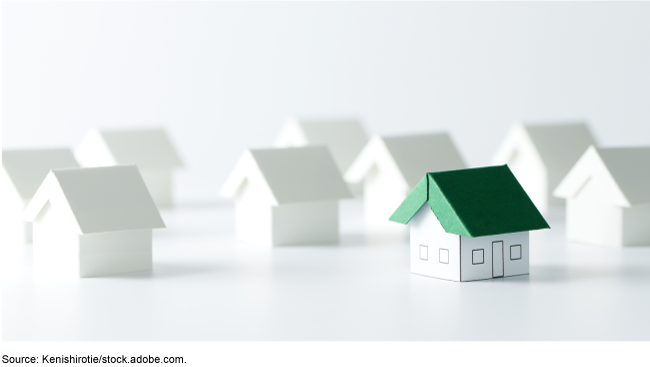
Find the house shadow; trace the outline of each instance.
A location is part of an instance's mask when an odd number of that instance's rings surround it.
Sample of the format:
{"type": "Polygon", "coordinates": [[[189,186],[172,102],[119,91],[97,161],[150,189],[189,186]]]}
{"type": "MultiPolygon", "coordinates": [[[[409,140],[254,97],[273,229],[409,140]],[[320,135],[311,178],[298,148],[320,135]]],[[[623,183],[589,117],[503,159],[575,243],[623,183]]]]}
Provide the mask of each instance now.
{"type": "Polygon", "coordinates": [[[602,279],[624,279],[628,281],[640,280],[645,282],[650,276],[650,270],[643,267],[622,267],[574,266],[539,265],[530,265],[530,275],[509,277],[502,279],[512,282],[539,283],[567,283],[587,280],[602,279]]]}
{"type": "Polygon", "coordinates": [[[216,274],[226,272],[232,266],[215,263],[202,263],[198,264],[194,263],[182,263],[160,262],[154,262],[152,270],[141,271],[107,276],[101,278],[123,279],[127,279],[131,280],[135,279],[176,278],[207,274],[211,273],[216,274]]]}
{"type": "Polygon", "coordinates": [[[397,246],[408,247],[409,243],[409,238],[399,233],[378,233],[357,232],[353,233],[344,233],[340,235],[339,246],[352,247],[359,246],[357,247],[373,246],[377,245],[382,246],[397,246]]]}
{"type": "Polygon", "coordinates": [[[200,200],[186,201],[175,203],[172,207],[168,207],[158,208],[162,212],[172,212],[176,210],[189,209],[211,209],[232,207],[233,203],[229,201],[224,200],[212,199],[207,199],[205,200],[200,200]]]}

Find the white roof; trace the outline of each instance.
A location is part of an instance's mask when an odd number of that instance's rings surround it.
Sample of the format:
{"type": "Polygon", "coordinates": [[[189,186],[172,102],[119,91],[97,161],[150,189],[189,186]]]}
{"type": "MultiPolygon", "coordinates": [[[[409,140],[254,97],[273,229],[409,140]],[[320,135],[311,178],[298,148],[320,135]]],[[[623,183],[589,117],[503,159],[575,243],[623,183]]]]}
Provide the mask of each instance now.
{"type": "Polygon", "coordinates": [[[292,147],[310,145],[324,145],[328,146],[337,165],[342,173],[346,170],[357,156],[368,140],[367,136],[360,121],[355,119],[301,119],[289,119],[283,127],[275,143],[276,147],[292,147]]]}
{"type": "Polygon", "coordinates": [[[412,189],[418,183],[427,172],[431,172],[466,168],[465,164],[449,135],[445,133],[428,133],[424,134],[397,136],[375,136],[364,148],[345,175],[347,181],[353,183],[361,182],[378,160],[389,160],[391,165],[396,167],[396,174],[400,174],[407,185],[412,189]]]}
{"type": "Polygon", "coordinates": [[[550,172],[563,176],[569,171],[590,145],[597,145],[585,121],[567,121],[547,124],[541,123],[520,123],[515,125],[508,134],[503,144],[493,159],[493,163],[498,164],[507,163],[508,157],[512,156],[512,152],[521,142],[521,132],[529,137],[545,167],[550,172]]]}
{"type": "Polygon", "coordinates": [[[262,183],[260,190],[265,190],[265,199],[271,205],[312,201],[336,200],[352,197],[328,149],[324,146],[310,146],[306,147],[247,150],[243,155],[222,187],[221,194],[227,197],[235,197],[239,189],[246,180],[256,181],[262,183]]]}
{"type": "Polygon", "coordinates": [[[609,189],[601,192],[600,199],[613,205],[627,207],[638,204],[650,203],[650,147],[618,148],[596,148],[592,146],[584,154],[563,180],[554,192],[555,196],[566,198],[574,197],[589,180],[598,179],[606,182],[601,186],[609,189]],[[613,184],[607,185],[610,181],[613,184]]]}
{"type": "Polygon", "coordinates": [[[7,175],[21,198],[25,200],[31,199],[51,169],[60,168],[73,168],[79,166],[70,149],[66,148],[59,148],[55,149],[2,150],[2,163],[7,175]]]}
{"type": "Polygon", "coordinates": [[[72,215],[79,234],[83,234],[142,229],[165,228],[163,221],[147,189],[136,165],[125,165],[90,168],[57,169],[51,171],[28,205],[25,210],[25,220],[34,221],[48,201],[55,207],[64,208],[66,212],[72,215]]]}
{"type": "Polygon", "coordinates": [[[111,130],[91,130],[85,137],[76,153],[81,164],[85,166],[137,164],[140,169],[159,168],[169,168],[182,167],[182,162],[163,128],[148,128],[146,129],[111,130]],[[95,149],[104,146],[110,156],[110,162],[95,164],[95,157],[98,153],[95,149]]]}

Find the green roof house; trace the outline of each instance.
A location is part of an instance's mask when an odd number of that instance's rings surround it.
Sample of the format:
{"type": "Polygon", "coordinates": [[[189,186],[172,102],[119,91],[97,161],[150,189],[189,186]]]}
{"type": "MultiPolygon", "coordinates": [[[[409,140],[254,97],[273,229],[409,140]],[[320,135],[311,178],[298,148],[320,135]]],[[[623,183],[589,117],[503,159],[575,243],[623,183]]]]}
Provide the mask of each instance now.
{"type": "Polygon", "coordinates": [[[461,282],[529,274],[529,231],[550,228],[545,220],[512,173],[507,165],[427,173],[390,217],[391,221],[403,224],[410,224],[411,273],[437,278],[461,282]]]}

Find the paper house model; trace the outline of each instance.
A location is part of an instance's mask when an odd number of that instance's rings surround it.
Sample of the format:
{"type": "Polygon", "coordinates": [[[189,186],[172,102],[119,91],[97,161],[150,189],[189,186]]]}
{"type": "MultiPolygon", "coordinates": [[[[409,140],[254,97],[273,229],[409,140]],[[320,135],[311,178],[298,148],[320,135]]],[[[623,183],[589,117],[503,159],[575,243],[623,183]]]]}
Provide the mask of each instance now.
{"type": "Polygon", "coordinates": [[[35,276],[42,278],[72,278],[100,276],[152,269],[152,228],[166,228],[136,165],[119,166],[52,170],[47,176],[26,208],[24,215],[26,220],[33,222],[33,260],[35,276]]]}
{"type": "Polygon", "coordinates": [[[242,241],[266,246],[330,242],[337,242],[339,237],[338,200],[352,197],[328,149],[324,146],[295,148],[247,150],[240,159],[223,186],[221,192],[224,197],[235,198],[236,237],[242,241]]]}
{"type": "Polygon", "coordinates": [[[462,282],[529,274],[529,231],[550,228],[507,165],[487,167],[427,173],[390,217],[391,221],[403,224],[410,224],[410,260],[412,273],[442,279],[462,282]]]}
{"type": "Polygon", "coordinates": [[[547,124],[515,124],[508,133],[504,141],[499,147],[492,160],[493,165],[507,164],[515,175],[537,207],[542,213],[546,213],[550,207],[562,207],[563,203],[561,199],[553,197],[552,192],[590,145],[595,145],[594,139],[585,123],[575,122],[547,124]]]}
{"type": "Polygon", "coordinates": [[[51,169],[60,168],[73,168],[79,166],[70,149],[66,148],[58,149],[2,150],[2,171],[0,175],[0,191],[2,216],[0,223],[3,242],[19,244],[32,241],[32,227],[31,223],[23,221],[23,211],[51,169]]]}
{"type": "Polygon", "coordinates": [[[75,152],[76,158],[83,167],[93,167],[132,164],[136,164],[157,206],[161,208],[172,206],[172,173],[175,168],[183,167],[181,161],[164,130],[160,128],[132,130],[91,130],[84,138],[75,152]]]}
{"type": "MultiPolygon", "coordinates": [[[[275,147],[300,147],[310,145],[324,145],[329,148],[335,162],[341,173],[346,171],[368,141],[367,136],[360,121],[353,119],[342,119],[320,120],[302,119],[292,118],[285,123],[275,142],[275,147]]],[[[351,185],[350,188],[356,193],[360,194],[361,189],[361,185],[351,185]]]]}
{"type": "Polygon", "coordinates": [[[363,184],[364,209],[364,216],[367,223],[386,225],[386,220],[407,196],[420,180],[425,173],[430,172],[465,168],[466,166],[450,137],[447,133],[436,133],[402,136],[375,136],[366,145],[345,174],[344,179],[350,183],[363,184]]]}
{"type": "Polygon", "coordinates": [[[584,154],[570,171],[554,192],[558,197],[566,199],[566,236],[571,241],[581,243],[612,246],[650,245],[650,147],[634,148],[596,148],[592,146],[584,154]]]}

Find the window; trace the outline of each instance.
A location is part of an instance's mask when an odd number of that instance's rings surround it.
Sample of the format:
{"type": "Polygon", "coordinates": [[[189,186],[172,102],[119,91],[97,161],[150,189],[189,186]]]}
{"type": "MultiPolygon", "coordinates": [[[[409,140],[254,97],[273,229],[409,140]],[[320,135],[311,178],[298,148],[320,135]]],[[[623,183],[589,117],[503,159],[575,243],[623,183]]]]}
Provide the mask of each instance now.
{"type": "Polygon", "coordinates": [[[441,249],[443,248],[439,249],[439,262],[443,264],[449,264],[449,253],[448,249],[441,249]]]}
{"type": "Polygon", "coordinates": [[[522,257],[522,248],[520,244],[516,244],[518,245],[514,245],[510,246],[510,260],[520,260],[522,257]]]}
{"type": "Polygon", "coordinates": [[[474,265],[483,264],[484,262],[484,250],[482,249],[477,249],[472,251],[472,264],[474,265]]]}
{"type": "Polygon", "coordinates": [[[428,261],[428,246],[422,245],[420,245],[419,250],[420,259],[423,260],[428,261]]]}

